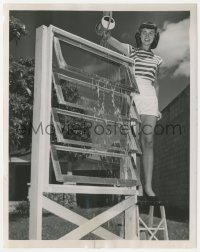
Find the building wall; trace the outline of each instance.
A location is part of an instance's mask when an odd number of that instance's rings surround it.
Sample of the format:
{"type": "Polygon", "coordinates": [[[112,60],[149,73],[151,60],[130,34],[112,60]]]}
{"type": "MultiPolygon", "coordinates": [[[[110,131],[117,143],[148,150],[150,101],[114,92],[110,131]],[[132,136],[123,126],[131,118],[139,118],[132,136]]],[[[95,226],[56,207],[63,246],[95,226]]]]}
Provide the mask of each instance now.
{"type": "Polygon", "coordinates": [[[190,133],[190,96],[190,91],[189,86],[181,92],[162,112],[162,119],[157,124],[155,131],[154,167],[153,184],[156,192],[159,197],[168,201],[169,206],[181,210],[187,214],[189,207],[189,177],[190,169],[189,165],[190,139],[189,135],[190,133]],[[174,128],[173,131],[172,124],[174,128]]]}

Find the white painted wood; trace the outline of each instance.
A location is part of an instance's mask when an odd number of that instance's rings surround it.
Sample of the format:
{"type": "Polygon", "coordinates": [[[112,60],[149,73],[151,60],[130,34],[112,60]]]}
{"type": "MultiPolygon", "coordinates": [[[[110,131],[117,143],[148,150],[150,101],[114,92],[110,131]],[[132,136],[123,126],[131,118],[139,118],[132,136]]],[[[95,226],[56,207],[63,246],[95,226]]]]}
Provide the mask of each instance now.
{"type": "MultiPolygon", "coordinates": [[[[49,199],[44,196],[43,197],[43,208],[59,217],[64,219],[79,226],[88,221],[88,219],[68,209],[49,199]]],[[[124,239],[116,235],[102,227],[98,227],[97,229],[92,232],[94,234],[98,236],[103,239],[110,240],[122,240],[124,239]]]]}
{"type": "Polygon", "coordinates": [[[36,39],[35,62],[34,90],[33,120],[33,126],[36,132],[39,126],[41,126],[37,133],[32,132],[32,144],[31,167],[31,176],[30,199],[30,210],[29,233],[29,239],[37,240],[41,240],[42,228],[42,192],[44,180],[44,167],[48,165],[48,161],[44,159],[45,153],[47,148],[45,138],[45,126],[46,122],[44,118],[46,118],[45,113],[47,112],[46,107],[47,101],[46,103],[47,95],[46,91],[47,71],[47,50],[46,52],[47,44],[47,26],[40,26],[36,31],[36,39]]]}
{"type": "MultiPolygon", "coordinates": [[[[138,180],[137,176],[135,172],[135,170],[132,163],[131,158],[131,157],[126,158],[128,159],[128,169],[130,170],[131,178],[130,176],[129,180],[130,178],[136,181],[138,180]]],[[[136,155],[135,153],[134,155],[136,155]]]]}
{"type": "Polygon", "coordinates": [[[65,183],[72,182],[78,183],[89,184],[107,185],[111,185],[121,187],[131,187],[136,185],[136,180],[124,179],[113,178],[101,177],[82,176],[74,175],[73,175],[63,174],[62,176],[65,183]]]}
{"type": "Polygon", "coordinates": [[[63,179],[61,171],[60,162],[59,162],[56,149],[52,146],[51,147],[51,156],[53,168],[55,174],[56,180],[56,181],[61,182],[63,182],[63,179]]]}
{"type": "MultiPolygon", "coordinates": [[[[120,177],[121,179],[125,179],[125,178],[127,174],[126,171],[127,171],[126,167],[127,169],[127,158],[123,159],[121,159],[120,162],[120,177]]],[[[122,212],[121,215],[121,221],[122,227],[121,225],[120,232],[122,237],[125,238],[125,212],[122,212]]]]}
{"type": "MultiPolygon", "coordinates": [[[[141,177],[140,175],[141,173],[140,168],[141,160],[141,156],[137,155],[135,157],[135,162],[137,169],[138,186],[138,196],[142,196],[143,194],[143,189],[140,177],[141,177]]],[[[140,124],[138,123],[137,122],[134,126],[134,127],[136,134],[136,140],[139,145],[140,138],[139,134],[140,130],[140,124]]],[[[142,155],[142,151],[140,148],[141,153],[142,155]]]]}
{"type": "Polygon", "coordinates": [[[64,184],[66,185],[50,185],[46,187],[44,191],[46,192],[57,193],[70,193],[89,194],[100,194],[111,195],[109,194],[118,195],[135,195],[136,193],[136,187],[114,187],[96,186],[88,186],[72,185],[68,185],[64,184]]]}
{"type": "MultiPolygon", "coordinates": [[[[53,34],[51,26],[50,25],[47,29],[47,44],[44,52],[42,53],[46,54],[46,72],[43,72],[43,74],[46,74],[46,80],[44,84],[45,88],[44,86],[45,91],[41,93],[44,98],[45,96],[45,100],[42,104],[43,108],[45,112],[44,115],[45,131],[44,137],[45,145],[44,155],[43,159],[45,163],[43,167],[44,171],[44,186],[49,184],[49,175],[50,171],[49,167],[50,155],[50,142],[51,126],[51,104],[52,84],[52,63],[53,43],[53,34]]],[[[44,164],[41,164],[41,168],[42,166],[44,164]]]]}
{"type": "Polygon", "coordinates": [[[132,126],[135,133],[135,135],[134,137],[131,131],[131,134],[134,139],[135,143],[137,147],[137,154],[140,154],[141,156],[142,152],[140,144],[139,133],[138,135],[139,131],[137,127],[139,126],[136,126],[140,123],[132,122],[131,121],[131,126],[132,126]]]}
{"type": "MultiPolygon", "coordinates": [[[[136,93],[140,93],[139,90],[137,83],[135,78],[134,69],[130,64],[128,67],[129,72],[128,70],[128,74],[129,78],[131,81],[131,83],[134,82],[135,90],[136,93]]],[[[137,114],[138,116],[138,113],[137,114]]]]}
{"type": "Polygon", "coordinates": [[[116,123],[121,124],[124,122],[122,121],[114,121],[106,119],[100,118],[102,117],[97,117],[89,115],[83,114],[80,113],[67,110],[60,109],[56,108],[53,108],[56,112],[63,115],[67,115],[75,117],[89,120],[94,121],[98,121],[107,123],[116,124],[116,123]]]}
{"type": "MultiPolygon", "coordinates": [[[[121,92],[119,92],[114,89],[114,84],[112,89],[111,87],[110,89],[99,85],[95,84],[95,81],[94,83],[90,83],[82,80],[76,79],[66,75],[58,73],[60,72],[58,70],[57,76],[58,74],[58,78],[66,80],[72,82],[70,83],[78,84],[82,86],[89,87],[93,89],[94,88],[99,88],[97,89],[102,90],[108,93],[112,92],[113,94],[114,92],[114,95],[122,97],[127,97],[127,95],[121,92]]],[[[119,88],[119,86],[116,87],[119,88]]],[[[123,89],[123,86],[122,87],[123,89]]]]}
{"type": "Polygon", "coordinates": [[[61,87],[62,86],[58,85],[58,80],[57,75],[56,73],[52,73],[53,84],[55,89],[58,101],[59,104],[63,104],[64,105],[65,103],[61,87]]]}
{"type": "MultiPolygon", "coordinates": [[[[154,229],[150,228],[148,229],[154,231],[149,239],[150,240],[154,239],[153,238],[157,239],[156,234],[158,230],[160,230],[161,225],[162,225],[164,220],[162,219],[158,225],[155,229],[153,228],[154,229]]],[[[162,228],[161,227],[161,229],[162,229],[162,228]]]]}
{"type": "Polygon", "coordinates": [[[144,227],[147,232],[148,230],[149,235],[150,233],[151,235],[150,239],[155,238],[155,240],[158,240],[156,236],[155,235],[155,231],[153,232],[152,233],[151,228],[148,227],[146,223],[142,220],[143,219],[139,217],[140,225],[141,223],[144,227]]]}
{"type": "Polygon", "coordinates": [[[167,223],[166,219],[165,208],[164,206],[160,206],[161,216],[161,217],[163,220],[164,233],[162,234],[164,234],[164,238],[165,240],[169,240],[168,231],[167,223]]]}
{"type": "Polygon", "coordinates": [[[168,240],[168,232],[167,225],[166,221],[165,210],[164,206],[160,206],[161,215],[161,219],[159,223],[155,225],[154,224],[153,222],[154,218],[154,206],[150,206],[149,211],[148,225],[145,223],[139,215],[139,206],[137,206],[137,210],[138,222],[138,230],[139,230],[138,234],[140,237],[140,232],[142,231],[146,232],[146,239],[149,240],[154,240],[152,239],[158,240],[158,237],[157,239],[156,235],[158,231],[163,231],[164,239],[164,240],[168,240]],[[143,226],[142,228],[140,225],[140,224],[143,226]]]}
{"type": "MultiPolygon", "coordinates": [[[[130,108],[130,119],[134,121],[141,122],[141,121],[138,114],[136,113],[135,106],[131,105],[130,108]]],[[[133,99],[132,97],[131,103],[132,105],[133,99]]]]}
{"type": "Polygon", "coordinates": [[[141,230],[140,225],[140,220],[139,211],[139,207],[140,206],[136,205],[136,215],[137,229],[137,236],[140,241],[140,228],[141,230]]]}
{"type": "MultiPolygon", "coordinates": [[[[130,208],[125,210],[125,240],[135,240],[137,236],[137,219],[136,196],[134,198],[134,203],[130,208]]],[[[130,171],[131,177],[137,181],[137,178],[134,171],[130,157],[130,155],[127,159],[126,157],[126,163],[124,163],[124,167],[123,168],[125,171],[125,178],[128,179],[128,170],[130,171]]],[[[134,138],[132,134],[129,129],[129,133],[127,136],[127,141],[131,150],[133,150],[133,148],[137,149],[136,147],[134,138]]],[[[127,195],[126,200],[128,197],[127,195]]]]}
{"type": "Polygon", "coordinates": [[[58,115],[54,109],[53,108],[51,113],[52,117],[52,120],[55,130],[57,141],[58,142],[64,142],[64,140],[63,135],[61,131],[62,131],[62,127],[58,117],[58,115]]]}
{"type": "Polygon", "coordinates": [[[125,210],[130,207],[134,204],[134,196],[133,196],[126,199],[125,200],[112,207],[106,211],[102,213],[90,220],[80,226],[66,235],[60,238],[62,240],[76,240],[80,239],[100,226],[104,223],[113,218],[125,210]]]}
{"type": "Polygon", "coordinates": [[[152,227],[153,226],[154,212],[154,206],[150,206],[149,209],[148,225],[148,227],[152,227]]]}
{"type": "Polygon", "coordinates": [[[125,154],[117,153],[113,152],[99,151],[101,150],[92,149],[78,148],[74,147],[70,147],[59,145],[52,145],[58,150],[71,152],[82,153],[93,154],[105,156],[116,157],[122,158],[126,158],[128,156],[125,154]]]}
{"type": "MultiPolygon", "coordinates": [[[[151,206],[150,204],[149,209],[148,223],[148,227],[151,228],[151,231],[154,223],[154,206],[151,206]]],[[[147,232],[147,236],[149,239],[149,235],[147,232]]]]}
{"type": "Polygon", "coordinates": [[[138,152],[138,150],[135,138],[133,136],[131,131],[129,130],[127,135],[128,139],[128,142],[130,151],[137,152],[138,152]]]}
{"type": "Polygon", "coordinates": [[[65,68],[67,65],[64,58],[63,57],[61,50],[59,39],[56,37],[54,37],[54,48],[58,64],[60,68],[65,68]]]}
{"type": "Polygon", "coordinates": [[[125,240],[135,240],[137,236],[137,217],[136,200],[136,196],[133,197],[134,202],[131,207],[125,210],[125,240]]]}
{"type": "Polygon", "coordinates": [[[52,26],[52,28],[53,32],[54,32],[70,39],[76,42],[77,42],[81,43],[89,48],[94,49],[98,52],[105,54],[105,55],[107,59],[110,55],[111,56],[117,60],[122,60],[120,61],[125,62],[130,64],[134,64],[134,60],[133,60],[130,58],[118,53],[114,51],[101,46],[90,41],[82,38],[73,34],[58,28],[54,26],[52,26]]]}
{"type": "MultiPolygon", "coordinates": [[[[157,227],[155,228],[151,228],[149,229],[153,231],[158,230],[157,227]]],[[[140,228],[141,231],[146,231],[146,228],[140,228]]],[[[160,227],[159,228],[159,230],[164,230],[164,228],[160,227]]]]}

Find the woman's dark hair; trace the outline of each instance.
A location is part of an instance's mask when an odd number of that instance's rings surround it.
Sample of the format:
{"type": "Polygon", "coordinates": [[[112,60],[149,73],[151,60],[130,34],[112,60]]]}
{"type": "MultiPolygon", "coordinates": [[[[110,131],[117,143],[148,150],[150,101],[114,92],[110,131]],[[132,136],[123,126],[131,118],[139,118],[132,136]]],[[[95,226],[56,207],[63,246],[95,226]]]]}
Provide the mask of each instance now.
{"type": "Polygon", "coordinates": [[[155,49],[157,46],[159,39],[160,35],[159,37],[159,31],[158,33],[156,24],[154,24],[151,22],[147,22],[142,24],[141,24],[139,28],[139,31],[135,33],[136,44],[138,48],[140,47],[142,42],[141,43],[140,33],[141,35],[141,30],[144,28],[150,29],[154,29],[156,34],[155,35],[154,41],[152,43],[150,47],[151,49],[155,49]]]}

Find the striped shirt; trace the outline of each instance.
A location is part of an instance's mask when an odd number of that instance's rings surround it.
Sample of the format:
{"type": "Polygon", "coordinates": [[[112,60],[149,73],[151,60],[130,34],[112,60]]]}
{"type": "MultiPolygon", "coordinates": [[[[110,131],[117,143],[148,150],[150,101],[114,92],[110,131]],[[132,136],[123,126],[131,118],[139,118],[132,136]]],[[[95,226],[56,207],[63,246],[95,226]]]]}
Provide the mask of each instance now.
{"type": "Polygon", "coordinates": [[[152,81],[153,82],[154,82],[156,74],[158,67],[162,62],[163,61],[161,57],[156,55],[151,51],[146,51],[142,49],[138,48],[133,48],[135,47],[130,46],[130,58],[134,59],[135,63],[134,70],[135,77],[141,77],[152,81]]]}

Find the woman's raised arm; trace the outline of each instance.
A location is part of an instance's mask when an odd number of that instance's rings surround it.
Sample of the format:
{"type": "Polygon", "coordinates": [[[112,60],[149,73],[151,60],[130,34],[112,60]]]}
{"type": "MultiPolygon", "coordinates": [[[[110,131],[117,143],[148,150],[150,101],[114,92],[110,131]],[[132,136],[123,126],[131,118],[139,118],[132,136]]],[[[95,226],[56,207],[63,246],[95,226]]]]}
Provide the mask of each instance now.
{"type": "Polygon", "coordinates": [[[108,44],[109,44],[117,50],[123,54],[127,56],[131,55],[130,54],[130,45],[128,44],[122,43],[116,39],[111,36],[107,38],[107,40],[108,44]]]}

